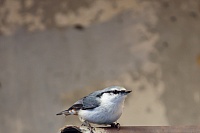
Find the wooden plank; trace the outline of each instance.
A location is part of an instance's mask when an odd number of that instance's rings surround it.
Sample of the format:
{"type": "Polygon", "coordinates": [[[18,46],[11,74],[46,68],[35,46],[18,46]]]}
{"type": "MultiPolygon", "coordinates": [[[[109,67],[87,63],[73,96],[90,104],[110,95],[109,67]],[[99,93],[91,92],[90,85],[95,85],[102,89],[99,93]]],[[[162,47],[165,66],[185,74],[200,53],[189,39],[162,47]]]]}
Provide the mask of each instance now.
{"type": "MultiPolygon", "coordinates": [[[[94,133],[96,132],[109,133],[200,133],[200,126],[124,126],[120,127],[120,130],[119,130],[115,128],[107,127],[99,127],[95,128],[95,129],[94,133]]],[[[77,132],[81,132],[79,128],[75,126],[65,126],[61,131],[60,133],[77,132]]]]}
{"type": "Polygon", "coordinates": [[[107,133],[200,133],[200,126],[127,126],[129,127],[125,126],[127,127],[121,127],[119,131],[115,129],[111,128],[104,128],[107,133]]]}

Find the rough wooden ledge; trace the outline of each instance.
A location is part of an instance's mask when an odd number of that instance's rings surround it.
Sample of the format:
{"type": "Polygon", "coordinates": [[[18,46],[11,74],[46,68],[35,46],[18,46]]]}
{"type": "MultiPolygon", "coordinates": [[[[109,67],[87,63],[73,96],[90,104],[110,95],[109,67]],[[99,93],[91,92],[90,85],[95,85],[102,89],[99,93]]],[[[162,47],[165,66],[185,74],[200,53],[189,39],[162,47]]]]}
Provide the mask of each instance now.
{"type": "MultiPolygon", "coordinates": [[[[200,125],[198,126],[126,126],[120,127],[120,130],[114,129],[116,128],[104,127],[99,127],[95,128],[95,129],[94,133],[100,133],[98,132],[105,133],[103,132],[108,133],[200,133],[200,125]]],[[[62,129],[61,133],[70,133],[68,132],[80,133],[80,132],[79,128],[74,126],[69,126],[71,127],[65,127],[63,131],[62,129]],[[64,130],[66,129],[68,129],[69,130],[64,130]]]]}
{"type": "Polygon", "coordinates": [[[200,133],[200,126],[124,126],[126,127],[121,127],[119,131],[116,131],[115,129],[103,128],[110,133],[118,132],[121,133],[119,132],[128,133],[200,133]]]}

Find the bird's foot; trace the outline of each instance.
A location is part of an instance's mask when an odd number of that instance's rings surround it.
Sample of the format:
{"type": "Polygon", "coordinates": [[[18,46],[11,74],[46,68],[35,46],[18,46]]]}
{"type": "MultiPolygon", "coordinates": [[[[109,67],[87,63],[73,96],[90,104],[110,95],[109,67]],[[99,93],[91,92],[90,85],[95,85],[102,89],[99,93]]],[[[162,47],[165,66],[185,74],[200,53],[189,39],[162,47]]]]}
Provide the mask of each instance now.
{"type": "Polygon", "coordinates": [[[120,124],[118,123],[113,123],[112,122],[111,127],[116,128],[119,130],[120,128],[120,124]]]}
{"type": "Polygon", "coordinates": [[[86,126],[87,128],[90,132],[90,133],[94,133],[95,129],[95,128],[91,126],[88,122],[84,122],[81,126],[86,126]]]}

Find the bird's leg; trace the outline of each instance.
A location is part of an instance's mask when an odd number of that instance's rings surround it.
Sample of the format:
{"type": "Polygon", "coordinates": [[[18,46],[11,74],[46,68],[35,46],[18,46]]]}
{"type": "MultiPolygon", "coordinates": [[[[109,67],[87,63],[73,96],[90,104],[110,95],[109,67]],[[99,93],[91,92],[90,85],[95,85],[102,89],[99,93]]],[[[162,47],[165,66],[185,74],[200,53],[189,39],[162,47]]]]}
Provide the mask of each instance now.
{"type": "Polygon", "coordinates": [[[111,127],[116,128],[119,130],[120,128],[120,124],[118,123],[113,123],[112,122],[111,127]]]}
{"type": "Polygon", "coordinates": [[[115,125],[118,130],[120,129],[120,124],[119,123],[115,123],[117,124],[115,125]]]}
{"type": "Polygon", "coordinates": [[[85,120],[81,126],[85,126],[89,129],[91,133],[93,133],[94,130],[95,132],[95,128],[91,126],[89,122],[86,121],[85,120]]]}

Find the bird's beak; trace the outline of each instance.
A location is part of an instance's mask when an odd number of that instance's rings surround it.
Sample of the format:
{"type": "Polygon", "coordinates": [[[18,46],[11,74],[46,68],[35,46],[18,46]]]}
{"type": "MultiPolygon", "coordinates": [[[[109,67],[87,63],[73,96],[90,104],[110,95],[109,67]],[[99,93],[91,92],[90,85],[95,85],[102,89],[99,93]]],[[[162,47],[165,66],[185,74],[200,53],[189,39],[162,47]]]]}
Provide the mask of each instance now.
{"type": "Polygon", "coordinates": [[[125,91],[126,94],[128,94],[132,92],[132,90],[129,90],[125,91]]]}

